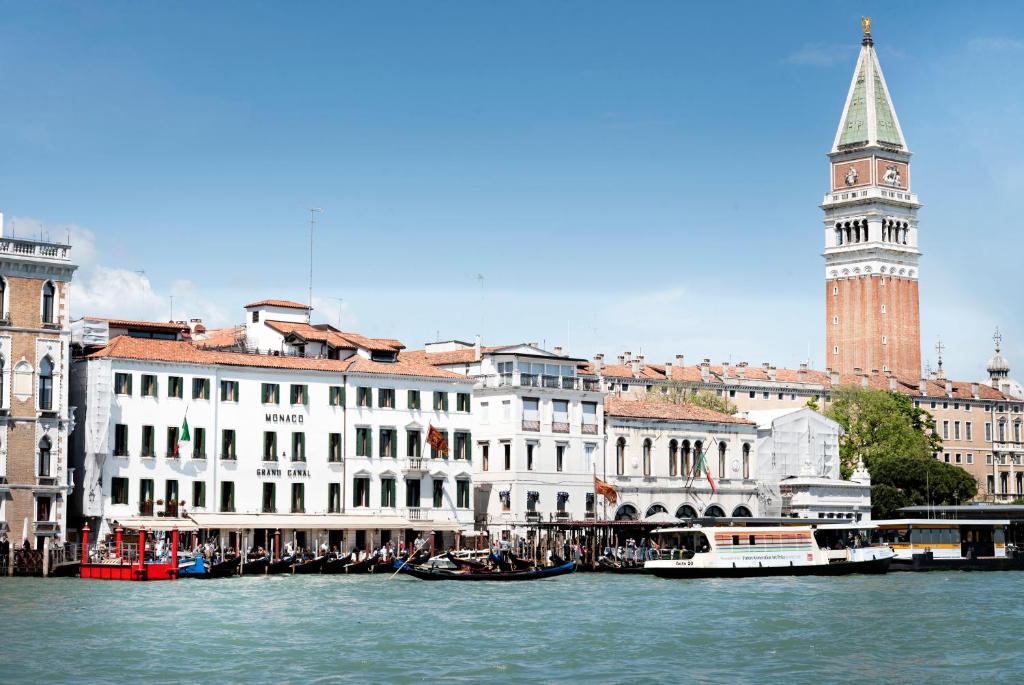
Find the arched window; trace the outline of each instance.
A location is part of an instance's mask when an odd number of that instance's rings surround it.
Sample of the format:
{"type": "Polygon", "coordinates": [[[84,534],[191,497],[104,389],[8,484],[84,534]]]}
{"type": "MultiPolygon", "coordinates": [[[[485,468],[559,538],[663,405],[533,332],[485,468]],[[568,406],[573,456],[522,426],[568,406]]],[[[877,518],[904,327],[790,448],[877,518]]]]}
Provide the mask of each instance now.
{"type": "Polygon", "coordinates": [[[692,473],[692,459],[691,446],[689,440],[684,440],[682,443],[682,453],[683,471],[682,475],[685,477],[689,477],[692,473]]]}
{"type": "Polygon", "coordinates": [[[674,439],[669,442],[669,474],[672,478],[677,475],[677,466],[678,442],[674,439]]]}
{"type": "Polygon", "coordinates": [[[699,476],[702,471],[708,467],[704,462],[704,450],[702,441],[698,440],[694,442],[694,459],[693,470],[692,472],[694,476],[699,476]]]}
{"type": "Polygon", "coordinates": [[[643,446],[643,476],[651,476],[651,452],[652,444],[650,439],[645,439],[643,446]]]}
{"type": "Polygon", "coordinates": [[[679,507],[676,512],[676,518],[682,519],[691,518],[697,518],[698,515],[696,510],[692,505],[684,504],[679,507]]]}
{"type": "Polygon", "coordinates": [[[51,450],[51,442],[49,438],[44,436],[39,443],[38,472],[38,477],[48,477],[50,474],[51,450]]]}
{"type": "Polygon", "coordinates": [[[750,478],[750,443],[744,443],[742,450],[742,476],[745,480],[750,478]]]}
{"type": "Polygon", "coordinates": [[[663,505],[655,504],[650,506],[647,510],[645,514],[645,518],[648,518],[657,514],[662,513],[668,514],[667,509],[663,505]]]}
{"type": "Polygon", "coordinates": [[[751,512],[746,506],[740,505],[733,510],[732,515],[734,517],[753,517],[751,512]]]}
{"type": "Polygon", "coordinates": [[[726,478],[726,456],[727,446],[724,441],[719,441],[718,470],[718,474],[720,480],[726,478]]]}
{"type": "Polygon", "coordinates": [[[639,515],[637,509],[633,506],[629,504],[625,504],[620,506],[615,515],[615,520],[635,521],[639,519],[639,515]]]}
{"type": "Polygon", "coordinates": [[[710,505],[704,512],[704,517],[725,517],[725,513],[723,509],[717,505],[710,505]]]}
{"type": "Polygon", "coordinates": [[[617,475],[624,475],[625,459],[625,451],[626,443],[625,438],[620,437],[616,443],[616,471],[617,475]]]}
{"type": "Polygon", "coordinates": [[[52,410],[53,402],[53,363],[47,355],[40,363],[38,373],[38,391],[37,396],[39,409],[43,411],[48,411],[52,410]]]}
{"type": "Polygon", "coordinates": [[[43,286],[42,299],[42,323],[54,323],[54,303],[56,290],[52,282],[47,281],[43,286]]]}

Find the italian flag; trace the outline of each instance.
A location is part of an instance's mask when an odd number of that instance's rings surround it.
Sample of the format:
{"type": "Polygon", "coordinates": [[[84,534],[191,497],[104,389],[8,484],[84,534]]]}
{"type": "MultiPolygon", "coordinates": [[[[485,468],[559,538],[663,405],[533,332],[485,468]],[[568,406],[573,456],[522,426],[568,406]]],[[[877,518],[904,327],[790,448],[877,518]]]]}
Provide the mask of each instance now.
{"type": "Polygon", "coordinates": [[[186,415],[183,419],[183,422],[179,433],[178,440],[174,447],[174,456],[179,456],[181,442],[190,442],[190,433],[186,415]]]}
{"type": "Polygon", "coordinates": [[[714,495],[717,494],[717,487],[711,473],[710,468],[705,459],[703,450],[698,453],[696,465],[695,466],[695,473],[699,473],[702,469],[705,474],[714,495]]]}

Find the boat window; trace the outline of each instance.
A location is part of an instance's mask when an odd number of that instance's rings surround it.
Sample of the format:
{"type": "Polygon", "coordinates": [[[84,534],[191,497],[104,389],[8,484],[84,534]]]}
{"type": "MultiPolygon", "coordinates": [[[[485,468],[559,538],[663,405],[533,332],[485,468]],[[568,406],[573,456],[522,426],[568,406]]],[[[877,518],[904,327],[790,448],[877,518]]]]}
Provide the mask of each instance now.
{"type": "Polygon", "coordinates": [[[739,539],[740,539],[738,535],[733,535],[732,538],[732,544],[737,547],[740,543],[739,544],[739,539]]]}
{"type": "Polygon", "coordinates": [[[749,545],[753,546],[754,545],[756,544],[756,536],[754,535],[750,535],[749,538],[749,545]]]}
{"type": "Polygon", "coordinates": [[[909,528],[886,528],[876,530],[873,539],[877,542],[884,544],[905,544],[910,542],[909,528]]]}

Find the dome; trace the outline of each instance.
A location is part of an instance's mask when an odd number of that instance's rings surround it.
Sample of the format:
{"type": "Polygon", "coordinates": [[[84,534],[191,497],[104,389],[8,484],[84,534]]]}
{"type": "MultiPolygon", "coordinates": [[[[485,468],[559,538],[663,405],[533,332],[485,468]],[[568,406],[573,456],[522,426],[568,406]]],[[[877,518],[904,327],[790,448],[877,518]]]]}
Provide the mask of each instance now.
{"type": "Polygon", "coordinates": [[[990,375],[1005,375],[1009,373],[1010,369],[1008,361],[997,351],[993,357],[989,359],[986,368],[990,375]]]}

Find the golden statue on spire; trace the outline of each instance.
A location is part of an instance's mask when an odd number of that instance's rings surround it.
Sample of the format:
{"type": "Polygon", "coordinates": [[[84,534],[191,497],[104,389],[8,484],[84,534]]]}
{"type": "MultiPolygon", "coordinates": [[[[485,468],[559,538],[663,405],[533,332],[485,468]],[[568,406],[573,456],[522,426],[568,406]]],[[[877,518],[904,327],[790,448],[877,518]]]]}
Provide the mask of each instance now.
{"type": "Polygon", "coordinates": [[[862,30],[865,35],[870,35],[871,31],[871,17],[862,17],[861,23],[862,25],[862,30]]]}

